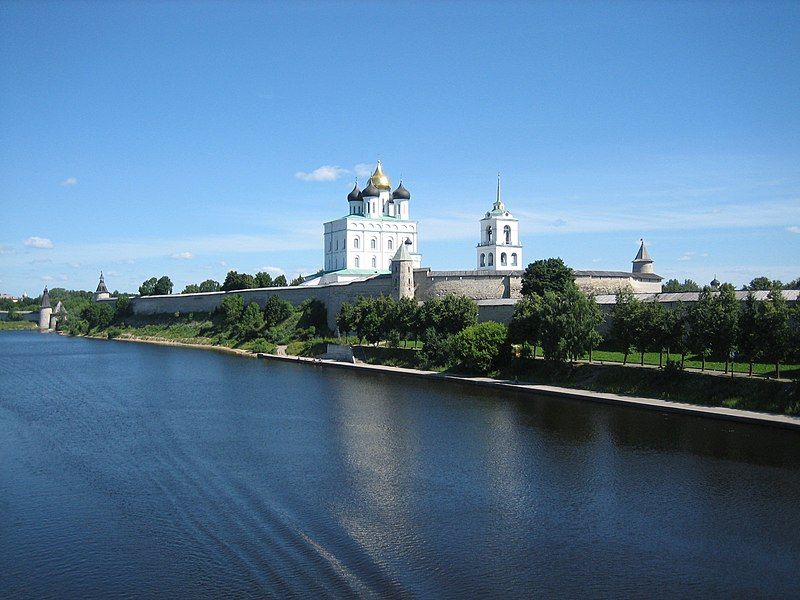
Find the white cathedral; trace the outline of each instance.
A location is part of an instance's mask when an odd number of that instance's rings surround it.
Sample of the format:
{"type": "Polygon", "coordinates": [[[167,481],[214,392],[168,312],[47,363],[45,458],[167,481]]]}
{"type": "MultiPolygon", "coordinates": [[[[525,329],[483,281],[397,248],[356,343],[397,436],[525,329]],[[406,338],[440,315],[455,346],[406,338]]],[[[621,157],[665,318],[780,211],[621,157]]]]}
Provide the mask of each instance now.
{"type": "Polygon", "coordinates": [[[410,194],[401,181],[395,190],[391,192],[391,182],[383,171],[379,161],[364,190],[360,190],[357,182],[347,197],[350,212],[345,216],[324,224],[324,275],[320,283],[326,283],[356,280],[371,275],[390,272],[392,259],[402,245],[407,246],[414,268],[421,267],[421,256],[418,251],[417,222],[410,219],[410,194]]]}

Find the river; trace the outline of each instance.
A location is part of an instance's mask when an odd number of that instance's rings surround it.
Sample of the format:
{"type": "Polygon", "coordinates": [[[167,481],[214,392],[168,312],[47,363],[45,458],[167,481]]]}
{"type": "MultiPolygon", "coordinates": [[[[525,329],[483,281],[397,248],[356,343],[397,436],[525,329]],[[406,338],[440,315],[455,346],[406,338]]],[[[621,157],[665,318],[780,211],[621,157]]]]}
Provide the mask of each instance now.
{"type": "Polygon", "coordinates": [[[555,398],[531,398],[454,384],[248,359],[205,350],[72,338],[28,332],[1,332],[0,337],[0,594],[4,597],[378,597],[800,597],[800,434],[792,431],[555,398]]]}

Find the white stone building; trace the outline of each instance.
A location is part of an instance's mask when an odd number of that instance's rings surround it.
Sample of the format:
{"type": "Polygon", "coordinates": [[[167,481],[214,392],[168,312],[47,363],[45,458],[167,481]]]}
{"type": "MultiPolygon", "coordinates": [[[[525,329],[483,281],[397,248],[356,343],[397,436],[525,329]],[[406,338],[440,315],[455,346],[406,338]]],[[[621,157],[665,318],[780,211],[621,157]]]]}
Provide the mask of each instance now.
{"type": "Polygon", "coordinates": [[[360,190],[357,182],[347,198],[349,210],[347,216],[324,223],[324,275],[316,283],[325,283],[349,281],[372,275],[390,273],[392,258],[402,246],[406,246],[415,268],[421,267],[421,257],[418,250],[417,222],[410,219],[410,194],[401,182],[393,192],[389,178],[383,172],[379,161],[364,190],[360,190]]]}
{"type": "Polygon", "coordinates": [[[480,220],[480,241],[477,246],[477,269],[483,271],[513,271],[523,269],[522,245],[519,238],[519,222],[505,207],[501,199],[500,178],[498,174],[496,198],[491,210],[480,220]]]}

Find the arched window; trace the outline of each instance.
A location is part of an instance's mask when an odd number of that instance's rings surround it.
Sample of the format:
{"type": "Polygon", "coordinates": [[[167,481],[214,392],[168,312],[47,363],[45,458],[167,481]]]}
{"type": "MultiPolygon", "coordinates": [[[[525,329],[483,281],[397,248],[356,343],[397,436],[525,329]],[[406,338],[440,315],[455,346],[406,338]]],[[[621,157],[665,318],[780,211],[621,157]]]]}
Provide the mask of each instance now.
{"type": "Polygon", "coordinates": [[[512,253],[511,258],[511,262],[512,266],[517,266],[518,261],[516,253],[512,253]]]}
{"type": "Polygon", "coordinates": [[[375,256],[373,256],[371,260],[371,264],[373,268],[376,268],[377,266],[377,261],[375,256]]]}
{"type": "Polygon", "coordinates": [[[494,264],[494,258],[493,253],[490,252],[488,255],[488,266],[493,266],[494,264]]]}
{"type": "Polygon", "coordinates": [[[354,238],[354,248],[359,250],[360,244],[359,238],[354,238]]]}
{"type": "Polygon", "coordinates": [[[486,255],[483,253],[481,253],[480,258],[480,267],[485,267],[486,265],[486,255]]]}
{"type": "Polygon", "coordinates": [[[393,248],[393,241],[390,237],[390,239],[388,239],[388,250],[392,250],[393,248]]]}
{"type": "Polygon", "coordinates": [[[336,239],[335,244],[335,249],[338,250],[339,248],[339,243],[338,239],[336,239]]]}
{"type": "Polygon", "coordinates": [[[505,244],[510,245],[511,243],[511,229],[509,225],[505,225],[504,230],[504,232],[505,244]]]}
{"type": "Polygon", "coordinates": [[[370,241],[370,248],[374,250],[377,248],[377,242],[376,238],[372,238],[370,241]]]}
{"type": "Polygon", "coordinates": [[[500,262],[501,266],[506,266],[507,264],[507,256],[505,252],[503,252],[502,254],[501,252],[500,262]]]}
{"type": "Polygon", "coordinates": [[[492,236],[493,232],[492,227],[490,224],[486,229],[487,240],[488,244],[492,242],[492,236]]]}
{"type": "Polygon", "coordinates": [[[360,260],[359,257],[356,256],[354,260],[355,268],[359,268],[360,264],[360,260]]]}

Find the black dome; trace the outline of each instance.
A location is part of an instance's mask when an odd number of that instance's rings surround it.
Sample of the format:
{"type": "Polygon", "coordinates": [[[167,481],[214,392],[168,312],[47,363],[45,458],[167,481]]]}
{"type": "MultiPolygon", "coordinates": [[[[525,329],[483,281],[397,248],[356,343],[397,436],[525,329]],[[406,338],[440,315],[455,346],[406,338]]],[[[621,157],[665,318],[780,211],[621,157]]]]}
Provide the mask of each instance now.
{"type": "Polygon", "coordinates": [[[410,192],[403,186],[402,180],[396,190],[392,194],[392,198],[398,200],[410,200],[410,192]]]}
{"type": "Polygon", "coordinates": [[[362,194],[356,182],[352,191],[348,194],[347,199],[349,201],[360,201],[362,198],[362,194]]]}
{"type": "Polygon", "coordinates": [[[368,185],[362,192],[362,197],[378,197],[380,194],[380,190],[373,185],[371,178],[368,185]]]}

